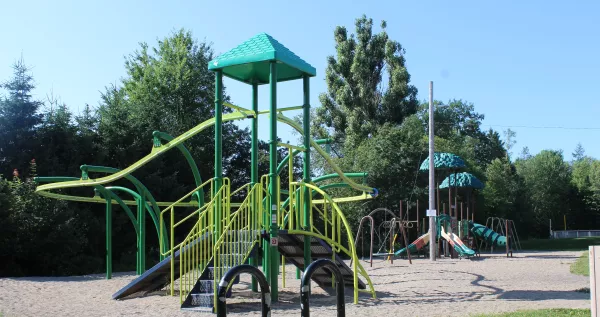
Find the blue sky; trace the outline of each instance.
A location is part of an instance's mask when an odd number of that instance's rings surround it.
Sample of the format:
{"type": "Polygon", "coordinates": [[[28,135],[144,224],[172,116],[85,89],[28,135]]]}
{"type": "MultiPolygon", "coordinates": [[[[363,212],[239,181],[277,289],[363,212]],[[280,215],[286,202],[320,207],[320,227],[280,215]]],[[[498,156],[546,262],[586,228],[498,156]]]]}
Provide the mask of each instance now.
{"type": "MultiPolygon", "coordinates": [[[[222,53],[260,32],[267,32],[318,69],[317,77],[312,79],[311,98],[313,106],[318,106],[318,94],[325,91],[324,74],[327,56],[334,54],[333,29],[338,25],[344,25],[353,33],[355,19],[365,13],[378,27],[381,20],[387,20],[389,36],[403,45],[412,82],[418,89],[420,101],[427,98],[429,81],[434,81],[434,97],[443,101],[455,98],[473,102],[478,112],[485,114],[484,127],[503,131],[509,127],[517,133],[515,155],[526,145],[533,155],[543,149],[561,149],[569,160],[577,143],[581,142],[588,155],[600,158],[600,149],[595,141],[600,137],[600,103],[597,98],[600,70],[599,1],[380,1],[375,5],[365,1],[213,1],[110,1],[8,1],[1,5],[0,33],[3,44],[0,50],[0,81],[11,77],[11,64],[22,55],[30,67],[37,82],[36,97],[43,98],[52,92],[77,113],[88,103],[95,107],[105,86],[118,81],[124,74],[124,56],[136,50],[142,41],[154,45],[157,40],[180,28],[191,30],[197,39],[212,42],[216,53],[222,53]]],[[[279,85],[279,106],[301,105],[302,89],[299,81],[279,85]]],[[[227,90],[236,104],[249,107],[250,87],[226,79],[227,90]]],[[[297,141],[288,128],[279,124],[280,134],[285,141],[297,141]]],[[[268,107],[267,89],[260,89],[260,108],[268,107]]],[[[266,140],[269,132],[264,128],[259,136],[266,140]]]]}

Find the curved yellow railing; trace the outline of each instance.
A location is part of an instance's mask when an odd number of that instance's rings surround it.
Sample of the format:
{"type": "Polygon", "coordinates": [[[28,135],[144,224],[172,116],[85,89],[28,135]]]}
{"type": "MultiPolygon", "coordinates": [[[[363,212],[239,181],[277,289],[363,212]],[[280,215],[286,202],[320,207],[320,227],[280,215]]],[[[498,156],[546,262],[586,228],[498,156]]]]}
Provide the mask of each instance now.
{"type": "MultiPolygon", "coordinates": [[[[290,214],[288,223],[289,233],[310,235],[324,240],[330,244],[335,258],[335,253],[343,253],[351,257],[353,269],[354,297],[354,303],[358,303],[358,274],[364,277],[369,288],[368,292],[375,298],[375,291],[371,280],[366,271],[359,262],[351,229],[348,222],[343,213],[335,201],[324,191],[313,184],[302,182],[292,182],[290,193],[290,206],[288,212],[290,214]],[[321,216],[324,233],[314,226],[313,212],[311,212],[309,221],[311,229],[310,233],[304,230],[299,226],[304,222],[303,213],[304,191],[302,187],[308,188],[310,193],[315,192],[323,197],[322,201],[323,209],[316,208],[321,216]],[[344,247],[344,241],[342,239],[342,230],[345,230],[347,237],[348,248],[344,247]]],[[[315,207],[311,196],[311,210],[315,207]]],[[[278,217],[280,220],[284,217],[278,217]]]]}
{"type": "MultiPolygon", "coordinates": [[[[342,170],[338,167],[330,156],[324,151],[322,147],[317,144],[311,137],[310,142],[312,147],[320,154],[339,176],[342,179],[353,188],[358,190],[367,192],[371,193],[375,192],[374,188],[360,184],[355,182],[351,179],[345,176],[342,170]]],[[[304,137],[303,130],[301,126],[296,122],[280,113],[281,114],[277,114],[277,120],[286,124],[290,126],[296,130],[304,137]]]]}
{"type": "MultiPolygon", "coordinates": [[[[82,180],[61,182],[42,185],[36,188],[36,192],[42,192],[51,190],[67,188],[91,186],[113,182],[122,178],[126,175],[130,174],[154,159],[199,133],[215,124],[215,118],[210,118],[184,133],[180,135],[171,141],[159,147],[154,147],[151,152],[136,162],[124,169],[116,173],[104,177],[93,179],[82,180]]],[[[223,114],[222,119],[223,122],[238,120],[244,119],[248,117],[248,114],[237,111],[231,113],[223,114]]]]}

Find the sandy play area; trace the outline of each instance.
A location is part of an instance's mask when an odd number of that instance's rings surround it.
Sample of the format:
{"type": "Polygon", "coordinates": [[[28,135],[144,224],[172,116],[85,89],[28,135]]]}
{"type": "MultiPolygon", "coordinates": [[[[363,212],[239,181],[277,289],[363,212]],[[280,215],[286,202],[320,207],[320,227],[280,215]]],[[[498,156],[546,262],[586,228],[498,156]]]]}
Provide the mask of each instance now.
{"type": "MultiPolygon", "coordinates": [[[[363,294],[358,305],[352,304],[351,289],[346,290],[346,311],[348,316],[465,316],[472,314],[511,311],[521,309],[554,308],[590,308],[589,293],[576,292],[579,289],[589,287],[588,277],[574,275],[569,272],[569,266],[582,252],[537,252],[533,253],[516,253],[512,259],[501,255],[483,254],[481,258],[472,260],[442,259],[433,264],[426,259],[413,260],[413,265],[409,265],[407,260],[395,260],[394,265],[377,258],[372,269],[367,262],[361,262],[369,272],[377,292],[377,300],[363,294]]],[[[0,312],[3,317],[27,316],[214,316],[213,314],[179,311],[179,297],[165,296],[165,291],[143,297],[117,301],[111,299],[111,295],[134,278],[131,274],[119,273],[111,280],[105,280],[103,275],[60,277],[0,278],[0,312]]],[[[287,284],[280,292],[280,302],[274,304],[272,316],[300,316],[299,281],[295,279],[295,270],[289,265],[286,270],[287,284]]],[[[234,286],[234,298],[228,299],[230,316],[259,316],[259,297],[248,292],[248,276],[243,276],[241,284],[234,286]]],[[[335,316],[335,297],[324,292],[313,284],[313,294],[311,298],[312,316],[335,316]]]]}

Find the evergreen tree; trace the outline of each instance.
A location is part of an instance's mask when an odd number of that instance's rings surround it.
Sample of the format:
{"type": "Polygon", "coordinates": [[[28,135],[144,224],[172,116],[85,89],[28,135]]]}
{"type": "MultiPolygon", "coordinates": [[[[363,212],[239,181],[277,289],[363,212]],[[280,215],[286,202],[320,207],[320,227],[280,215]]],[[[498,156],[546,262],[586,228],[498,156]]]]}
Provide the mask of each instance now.
{"type": "Polygon", "coordinates": [[[33,98],[32,93],[35,88],[34,80],[22,58],[13,65],[13,78],[4,83],[0,86],[8,92],[8,96],[0,99],[0,174],[8,177],[14,169],[24,172],[28,166],[28,162],[32,158],[35,145],[35,129],[41,122],[41,115],[37,112],[43,103],[33,98]]]}

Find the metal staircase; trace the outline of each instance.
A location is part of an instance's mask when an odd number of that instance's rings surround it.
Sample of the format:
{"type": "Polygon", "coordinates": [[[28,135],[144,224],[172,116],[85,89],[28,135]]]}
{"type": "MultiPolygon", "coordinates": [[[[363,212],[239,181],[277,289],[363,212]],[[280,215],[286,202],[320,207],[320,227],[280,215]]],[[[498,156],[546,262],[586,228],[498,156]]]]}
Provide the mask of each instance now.
{"type": "MultiPolygon", "coordinates": [[[[217,259],[213,258],[204,269],[193,287],[181,305],[182,310],[204,311],[214,312],[214,307],[216,291],[220,278],[230,269],[235,266],[245,263],[253,251],[257,249],[257,245],[258,231],[242,230],[228,231],[229,240],[222,250],[228,253],[218,254],[217,259]],[[215,262],[220,264],[215,266],[215,262]]],[[[239,277],[234,280],[234,284],[239,283],[239,277]]],[[[231,297],[231,289],[227,293],[227,297],[231,297]]]]}

